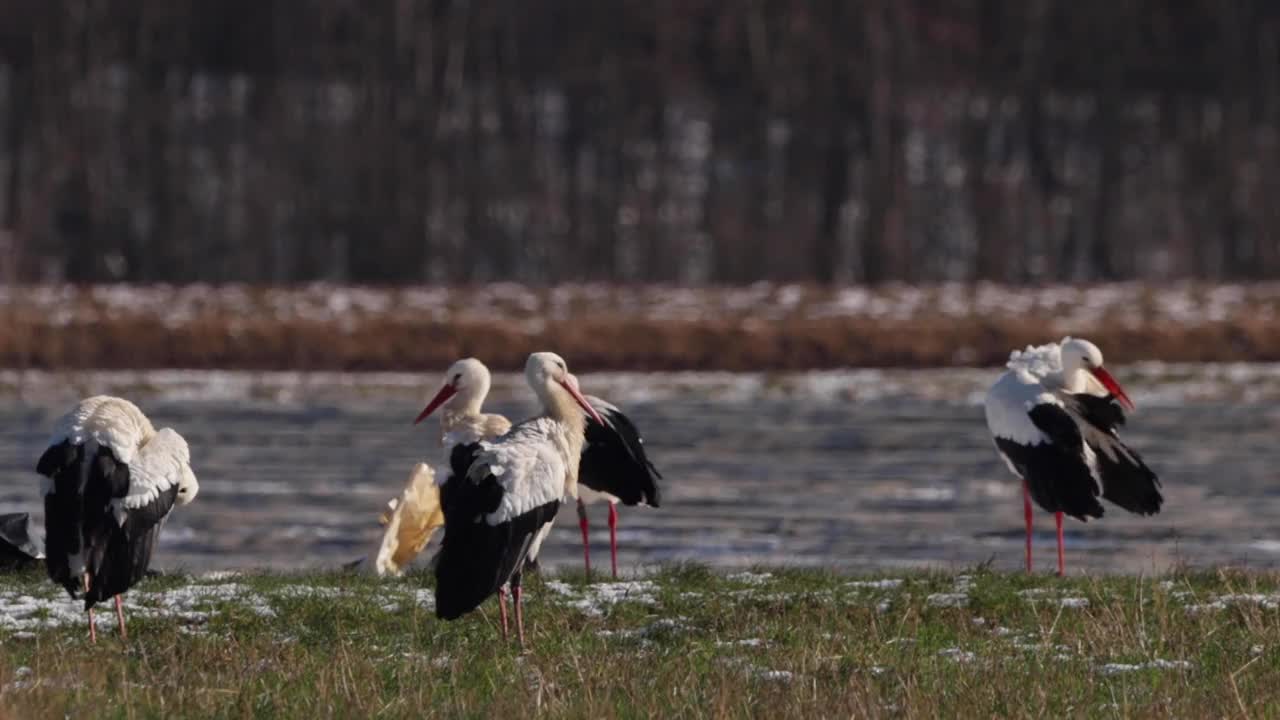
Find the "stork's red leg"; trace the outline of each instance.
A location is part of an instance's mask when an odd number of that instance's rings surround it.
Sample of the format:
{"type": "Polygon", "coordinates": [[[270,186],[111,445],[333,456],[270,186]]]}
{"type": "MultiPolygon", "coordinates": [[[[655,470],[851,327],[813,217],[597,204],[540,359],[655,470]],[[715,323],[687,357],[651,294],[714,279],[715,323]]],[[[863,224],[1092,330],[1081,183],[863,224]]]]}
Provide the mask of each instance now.
{"type": "Polygon", "coordinates": [[[1063,533],[1063,513],[1060,511],[1055,514],[1057,534],[1058,568],[1058,576],[1065,576],[1064,540],[1063,533]]]}
{"type": "Polygon", "coordinates": [[[126,627],[122,604],[122,599],[120,595],[115,595],[115,603],[120,635],[122,640],[127,640],[127,636],[126,627]]]}
{"type": "Polygon", "coordinates": [[[577,503],[577,508],[584,549],[584,561],[586,574],[589,580],[591,570],[589,544],[589,522],[585,504],[580,497],[577,503]]]}
{"type": "Polygon", "coordinates": [[[517,632],[522,650],[525,646],[525,642],[522,609],[522,588],[518,583],[513,589],[517,632]]]}
{"type": "Polygon", "coordinates": [[[1023,483],[1024,499],[1024,517],[1026,533],[1026,569],[1028,573],[1032,573],[1032,543],[1033,511],[1032,502],[1028,484],[1025,479],[1023,483]]]}
{"type": "Polygon", "coordinates": [[[507,599],[507,588],[504,586],[498,590],[502,630],[503,640],[507,642],[509,634],[507,599]]]}
{"type": "Polygon", "coordinates": [[[611,566],[613,579],[618,579],[617,562],[617,541],[616,536],[617,516],[616,505],[611,502],[609,506],[608,524],[610,532],[611,566]]]}
{"type": "MultiPolygon", "coordinates": [[[[93,608],[88,606],[87,611],[89,626],[89,633],[91,642],[96,643],[96,628],[94,620],[93,608]]],[[[83,590],[87,597],[90,587],[90,575],[87,571],[82,574],[82,584],[83,590]]]]}

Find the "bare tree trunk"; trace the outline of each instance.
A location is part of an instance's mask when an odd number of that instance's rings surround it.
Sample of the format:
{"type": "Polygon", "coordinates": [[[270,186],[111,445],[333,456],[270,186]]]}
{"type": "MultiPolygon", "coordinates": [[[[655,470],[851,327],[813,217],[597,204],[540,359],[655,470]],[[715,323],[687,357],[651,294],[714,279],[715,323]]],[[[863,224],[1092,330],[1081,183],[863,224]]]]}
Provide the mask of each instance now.
{"type": "Polygon", "coordinates": [[[891,280],[890,255],[892,208],[896,201],[897,152],[892,32],[887,21],[885,0],[868,0],[865,4],[865,24],[869,57],[868,113],[869,171],[866,224],[862,236],[861,264],[865,283],[876,284],[891,280]]]}

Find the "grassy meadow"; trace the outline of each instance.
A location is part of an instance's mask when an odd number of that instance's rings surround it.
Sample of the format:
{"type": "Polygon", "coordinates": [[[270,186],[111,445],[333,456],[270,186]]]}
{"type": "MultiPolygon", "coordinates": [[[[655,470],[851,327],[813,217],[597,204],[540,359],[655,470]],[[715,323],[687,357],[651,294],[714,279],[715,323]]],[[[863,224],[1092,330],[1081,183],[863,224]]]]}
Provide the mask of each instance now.
{"type": "Polygon", "coordinates": [[[963,574],[915,573],[849,576],[791,569],[724,574],[684,565],[624,583],[570,575],[527,582],[528,648],[500,640],[496,602],[455,623],[435,620],[428,575],[385,581],[356,574],[164,576],[148,580],[129,594],[130,636],[122,643],[109,608],[100,613],[98,644],[88,644],[81,612],[38,574],[7,578],[0,588],[0,718],[303,717],[718,717],[1013,717],[1280,716],[1280,576],[1232,572],[1171,574],[1163,577],[1057,577],[994,573],[981,568],[963,574]]]}

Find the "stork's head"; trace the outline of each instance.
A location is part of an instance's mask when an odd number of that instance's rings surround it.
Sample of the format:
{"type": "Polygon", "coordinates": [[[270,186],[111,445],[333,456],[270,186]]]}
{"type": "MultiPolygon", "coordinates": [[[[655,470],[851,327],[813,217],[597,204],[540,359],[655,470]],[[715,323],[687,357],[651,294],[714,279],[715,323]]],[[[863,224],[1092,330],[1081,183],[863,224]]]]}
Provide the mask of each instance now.
{"type": "Polygon", "coordinates": [[[1066,338],[1061,347],[1062,364],[1065,377],[1070,377],[1074,374],[1082,371],[1090,374],[1127,410],[1131,412],[1135,409],[1134,403],[1115,379],[1103,366],[1103,357],[1099,348],[1089,341],[1076,338],[1066,338]]]}
{"type": "Polygon", "coordinates": [[[576,377],[569,373],[565,360],[553,352],[538,352],[530,355],[526,363],[525,373],[527,381],[549,409],[556,405],[556,400],[562,396],[567,396],[579,405],[589,415],[602,424],[603,420],[581,393],[579,389],[576,377]]]}
{"type": "Polygon", "coordinates": [[[490,389],[491,377],[488,368],[476,358],[466,358],[457,361],[451,365],[445,375],[442,387],[415,420],[415,424],[420,422],[442,405],[452,408],[466,409],[478,413],[482,404],[490,389]]]}
{"type": "Polygon", "coordinates": [[[182,477],[178,486],[178,493],[176,499],[176,503],[180,505],[188,504],[194,500],[198,493],[199,489],[198,480],[189,465],[184,464],[181,468],[182,472],[182,477]]]}

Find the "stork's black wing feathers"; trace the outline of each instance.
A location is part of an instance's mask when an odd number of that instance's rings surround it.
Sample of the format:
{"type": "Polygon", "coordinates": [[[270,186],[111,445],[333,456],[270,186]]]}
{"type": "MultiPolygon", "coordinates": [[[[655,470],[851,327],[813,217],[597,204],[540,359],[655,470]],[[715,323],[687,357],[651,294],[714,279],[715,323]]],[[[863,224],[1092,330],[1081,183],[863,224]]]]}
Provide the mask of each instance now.
{"type": "Polygon", "coordinates": [[[1083,420],[1105,434],[1105,438],[1093,438],[1090,444],[1095,453],[1097,466],[1102,482],[1104,498],[1130,512],[1141,515],[1153,515],[1160,511],[1163,501],[1158,477],[1145,463],[1139,454],[1120,440],[1118,430],[1125,422],[1124,411],[1111,394],[1103,397],[1084,394],[1071,395],[1075,410],[1083,420]]]}
{"type": "Polygon", "coordinates": [[[436,567],[436,615],[445,620],[455,619],[474,609],[508,582],[526,558],[530,545],[543,526],[553,521],[559,507],[559,500],[554,500],[494,526],[485,521],[485,515],[496,511],[501,502],[504,490],[493,475],[488,474],[478,482],[467,480],[465,472],[458,474],[455,467],[455,479],[446,484],[447,494],[442,489],[442,506],[445,517],[445,532],[436,567]]]}
{"type": "Polygon", "coordinates": [[[21,569],[38,562],[41,552],[29,531],[29,513],[12,513],[0,515],[0,570],[21,569]]]}
{"type": "Polygon", "coordinates": [[[109,446],[100,446],[91,458],[86,458],[85,446],[65,440],[48,448],[37,463],[37,471],[53,480],[52,492],[45,496],[46,524],[46,568],[50,579],[64,587],[73,598],[81,595],[83,587],[78,568],[70,568],[70,557],[78,555],[93,579],[90,592],[83,597],[87,607],[125,591],[145,574],[158,533],[160,521],[176,501],[177,485],[163,492],[148,506],[127,512],[125,524],[121,526],[112,510],[112,501],[127,496],[130,482],[129,466],[119,462],[109,446]],[[82,465],[87,462],[83,486],[81,480],[82,465]]]}
{"type": "Polygon", "coordinates": [[[45,495],[46,555],[46,571],[51,580],[60,585],[74,598],[80,590],[79,578],[73,578],[68,556],[80,553],[82,544],[80,531],[82,507],[79,467],[84,455],[84,446],[64,440],[46,449],[37,463],[37,472],[52,480],[51,492],[45,495]]]}
{"type": "Polygon", "coordinates": [[[441,487],[441,508],[446,518],[446,533],[448,525],[448,519],[451,514],[460,517],[473,517],[495,511],[501,502],[503,490],[496,480],[490,476],[480,483],[471,483],[465,481],[469,468],[481,449],[481,444],[477,443],[455,445],[450,455],[450,475],[441,487]]]}
{"type": "Polygon", "coordinates": [[[1098,396],[1085,393],[1071,394],[1071,400],[1075,405],[1075,409],[1084,420],[1093,426],[1106,433],[1115,434],[1118,428],[1123,426],[1126,421],[1124,410],[1116,400],[1114,395],[1098,396]]]}
{"type": "Polygon", "coordinates": [[[108,513],[105,540],[102,544],[102,551],[93,555],[98,559],[90,591],[85,596],[86,608],[124,592],[145,577],[161,530],[163,519],[176,501],[178,489],[176,484],[159,493],[157,500],[142,508],[128,510],[123,526],[118,525],[114,515],[108,513]]]}
{"type": "Polygon", "coordinates": [[[1063,512],[1083,521],[1090,517],[1103,517],[1104,511],[1098,499],[1099,487],[1084,457],[1084,440],[1075,422],[1063,407],[1048,402],[1034,406],[1028,413],[1030,420],[1048,438],[1049,442],[1031,446],[1023,445],[1004,439],[997,439],[997,445],[1017,468],[1027,482],[1033,498],[1042,508],[1050,512],[1063,512]]]}
{"type": "Polygon", "coordinates": [[[588,416],[585,432],[586,441],[580,463],[579,482],[591,489],[615,496],[626,506],[644,504],[654,507],[660,507],[660,492],[658,481],[662,476],[647,456],[639,431],[629,418],[613,406],[596,406],[605,421],[603,425],[588,416]]]}

